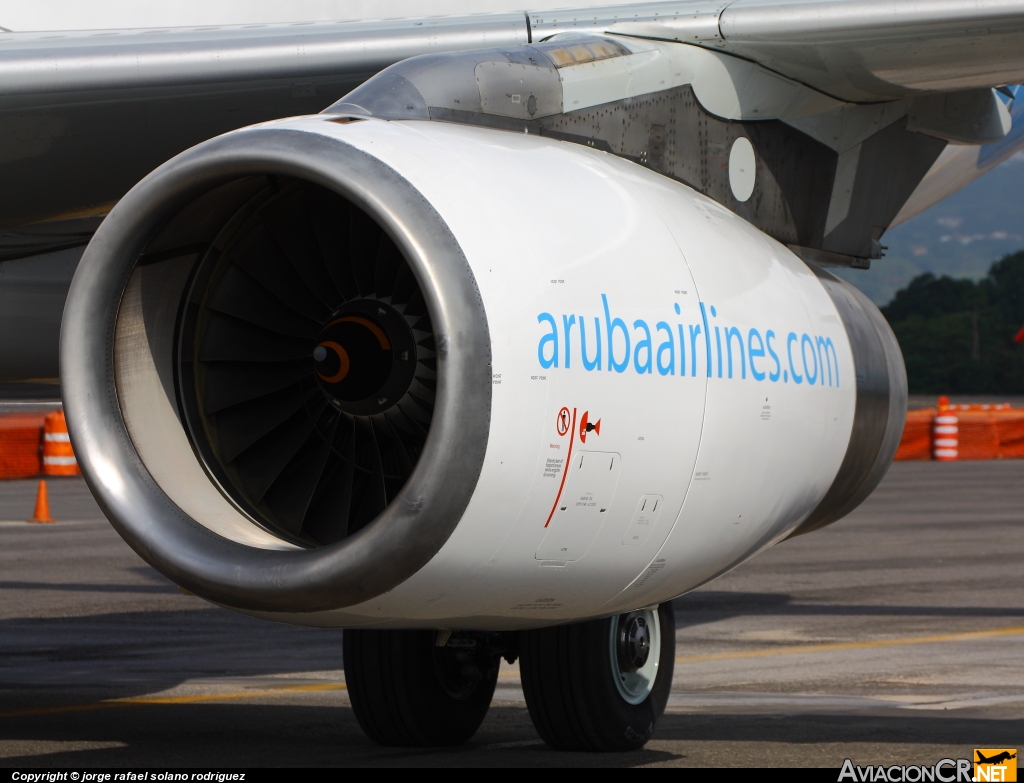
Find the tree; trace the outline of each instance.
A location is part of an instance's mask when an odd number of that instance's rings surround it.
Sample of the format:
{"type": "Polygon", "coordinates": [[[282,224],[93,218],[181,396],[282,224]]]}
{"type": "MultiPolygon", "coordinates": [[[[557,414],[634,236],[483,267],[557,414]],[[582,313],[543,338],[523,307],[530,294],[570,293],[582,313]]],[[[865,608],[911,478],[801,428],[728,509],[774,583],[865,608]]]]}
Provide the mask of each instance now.
{"type": "Polygon", "coordinates": [[[881,309],[898,338],[906,362],[911,393],[1024,393],[1024,345],[1014,344],[1013,337],[1024,322],[1024,250],[1005,257],[992,265],[986,277],[978,282],[924,274],[912,280],[907,287],[898,292],[890,304],[881,309]]]}

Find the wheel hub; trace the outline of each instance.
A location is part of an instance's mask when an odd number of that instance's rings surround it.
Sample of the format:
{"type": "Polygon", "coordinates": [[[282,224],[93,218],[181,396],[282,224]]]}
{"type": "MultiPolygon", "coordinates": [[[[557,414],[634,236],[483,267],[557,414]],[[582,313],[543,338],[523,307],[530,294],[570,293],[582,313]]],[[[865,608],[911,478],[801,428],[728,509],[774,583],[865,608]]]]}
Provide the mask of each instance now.
{"type": "Polygon", "coordinates": [[[648,608],[613,617],[610,621],[610,644],[611,674],[618,692],[628,704],[641,704],[650,694],[657,676],[661,651],[661,634],[658,610],[648,608]]]}
{"type": "Polygon", "coordinates": [[[650,651],[650,631],[646,621],[640,614],[629,615],[620,622],[619,629],[619,659],[620,667],[629,672],[636,672],[646,664],[650,651]]]}

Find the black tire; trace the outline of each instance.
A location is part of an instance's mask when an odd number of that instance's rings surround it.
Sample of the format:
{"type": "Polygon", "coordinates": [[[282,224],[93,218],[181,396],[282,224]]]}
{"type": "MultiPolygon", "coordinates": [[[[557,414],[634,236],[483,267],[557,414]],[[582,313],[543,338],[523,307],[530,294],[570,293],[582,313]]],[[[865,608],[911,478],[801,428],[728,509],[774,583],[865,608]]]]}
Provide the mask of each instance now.
{"type": "Polygon", "coordinates": [[[659,605],[657,614],[660,626],[660,662],[650,693],[640,704],[630,704],[620,693],[613,679],[612,654],[609,642],[614,618],[526,631],[520,636],[520,669],[523,688],[532,721],[544,742],[554,749],[572,751],[627,751],[639,749],[648,741],[665,709],[671,688],[675,650],[674,614],[670,602],[659,605]]]}
{"type": "Polygon", "coordinates": [[[477,655],[463,648],[436,647],[435,632],[427,630],[402,631],[352,630],[343,634],[343,650],[347,689],[357,721],[370,739],[385,746],[446,746],[464,743],[477,731],[488,710],[496,683],[499,665],[498,655],[477,655]]]}

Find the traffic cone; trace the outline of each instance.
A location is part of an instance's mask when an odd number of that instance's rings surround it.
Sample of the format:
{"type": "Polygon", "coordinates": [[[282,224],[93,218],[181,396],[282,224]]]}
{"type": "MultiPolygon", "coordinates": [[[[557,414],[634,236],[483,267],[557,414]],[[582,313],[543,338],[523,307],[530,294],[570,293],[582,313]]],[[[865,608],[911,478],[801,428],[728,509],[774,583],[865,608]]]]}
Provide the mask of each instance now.
{"type": "Polygon", "coordinates": [[[38,488],[33,518],[27,521],[31,523],[54,523],[57,521],[51,518],[48,500],[48,495],[45,480],[40,480],[38,488]]]}

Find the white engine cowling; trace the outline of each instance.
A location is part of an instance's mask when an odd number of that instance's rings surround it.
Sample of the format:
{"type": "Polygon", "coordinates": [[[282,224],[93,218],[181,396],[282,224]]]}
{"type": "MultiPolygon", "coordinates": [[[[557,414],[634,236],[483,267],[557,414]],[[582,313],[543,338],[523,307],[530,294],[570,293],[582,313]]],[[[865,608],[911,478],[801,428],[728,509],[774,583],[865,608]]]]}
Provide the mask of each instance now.
{"type": "Polygon", "coordinates": [[[111,212],[83,257],[66,308],[61,350],[67,420],[85,477],[117,530],[153,567],[200,596],[248,613],[312,625],[511,629],[608,615],[664,601],[704,583],[778,541],[837,520],[866,497],[888,469],[902,430],[907,384],[898,345],[878,311],[858,292],[802,260],[728,210],[678,183],[601,151],[529,135],[442,123],[313,116],[228,133],[182,154],[143,180],[111,212]]]}

